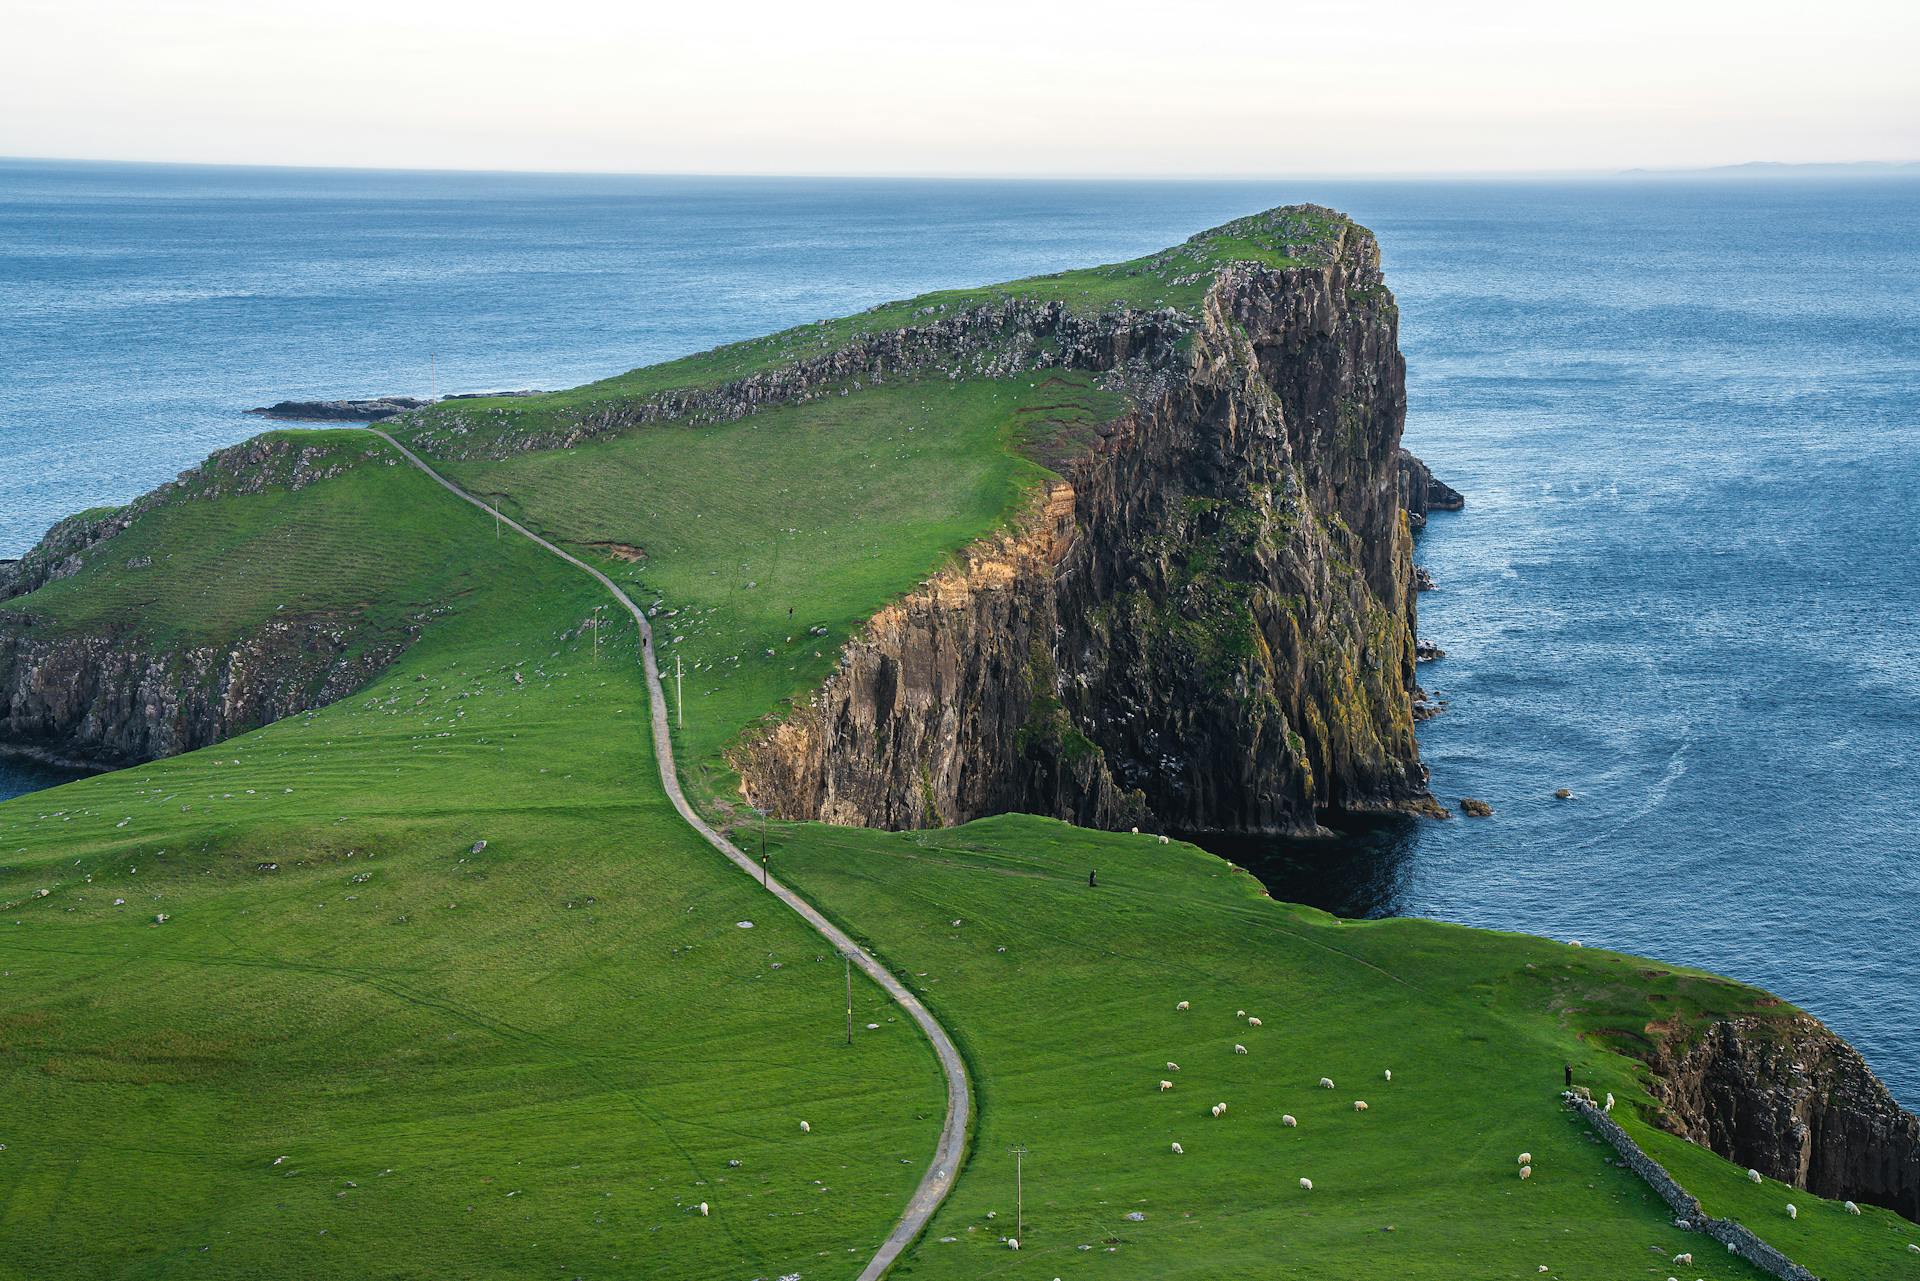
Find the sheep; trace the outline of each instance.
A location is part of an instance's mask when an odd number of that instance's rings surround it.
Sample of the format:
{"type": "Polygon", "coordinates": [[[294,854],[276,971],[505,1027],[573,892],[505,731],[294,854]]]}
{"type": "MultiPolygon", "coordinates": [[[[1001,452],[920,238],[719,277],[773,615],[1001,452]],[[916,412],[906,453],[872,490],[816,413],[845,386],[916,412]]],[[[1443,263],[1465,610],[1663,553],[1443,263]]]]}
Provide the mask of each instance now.
{"type": "Polygon", "coordinates": [[[1527,1180],[1531,1178],[1532,1174],[1532,1169],[1530,1165],[1520,1167],[1518,1172],[1521,1180],[1527,1180]]]}
{"type": "Polygon", "coordinates": [[[1907,1247],[1908,1251],[1916,1254],[1920,1254],[1920,1244],[1909,1243],[1907,1247]]]}
{"type": "Polygon", "coordinates": [[[1169,838],[1165,834],[1159,835],[1159,843],[1163,845],[1169,844],[1169,838]]]}
{"type": "Polygon", "coordinates": [[[1610,1091],[1606,1096],[1603,1111],[1610,1114],[1615,1105],[1615,1097],[1610,1091]]]}
{"type": "Polygon", "coordinates": [[[1009,1238],[1007,1243],[1009,1248],[1016,1251],[1020,1249],[1020,1244],[1017,1238],[1009,1238]]]}
{"type": "Polygon", "coordinates": [[[1386,1082],[1391,1083],[1392,1079],[1392,1073],[1390,1068],[1383,1071],[1383,1077],[1386,1082]]]}
{"type": "Polygon", "coordinates": [[[1762,1182],[1762,1176],[1758,1170],[1750,1168],[1747,1171],[1747,1176],[1750,1182],[1757,1184],[1762,1182]]]}
{"type": "Polygon", "coordinates": [[[1163,1079],[1159,1081],[1159,1089],[1163,1092],[1171,1090],[1174,1084],[1169,1080],[1163,1079]]]}
{"type": "Polygon", "coordinates": [[[1184,1149],[1180,1143],[1176,1141],[1171,1144],[1171,1150],[1173,1154],[1180,1155],[1184,1153],[1184,1149]]]}
{"type": "Polygon", "coordinates": [[[802,1133],[810,1133],[811,1131],[810,1123],[804,1120],[799,1122],[799,1127],[802,1133]]]}
{"type": "Polygon", "coordinates": [[[697,1209],[700,1215],[705,1217],[710,1215],[710,1205],[704,1201],[698,1204],[697,1209]]]}
{"type": "Polygon", "coordinates": [[[1312,1181],[1309,1178],[1303,1177],[1299,1181],[1300,1187],[1304,1190],[1311,1191],[1313,1187],[1312,1181]]]}
{"type": "Polygon", "coordinates": [[[1247,1047],[1243,1044],[1236,1043],[1233,1047],[1234,1054],[1243,1055],[1248,1053],[1247,1047]]]}
{"type": "Polygon", "coordinates": [[[1674,1255],[1673,1262],[1682,1264],[1691,1265],[1693,1262],[1693,1256],[1689,1251],[1674,1255]]]}
{"type": "Polygon", "coordinates": [[[1243,1018],[1247,1017],[1245,1009],[1236,1010],[1236,1018],[1243,1018]]]}
{"type": "Polygon", "coordinates": [[[1363,1100],[1355,1100],[1353,1104],[1353,1110],[1356,1112],[1364,1112],[1368,1110],[1368,1104],[1363,1100]]]}
{"type": "Polygon", "coordinates": [[[1862,1213],[1858,1205],[1854,1201],[1848,1200],[1844,1202],[1844,1207],[1847,1213],[1854,1215],[1859,1215],[1862,1213]]]}
{"type": "Polygon", "coordinates": [[[1319,1081],[1320,1088],[1326,1089],[1330,1090],[1334,1088],[1334,1083],[1330,1078],[1322,1077],[1319,1081]]]}
{"type": "Polygon", "coordinates": [[[1786,1211],[1790,1220],[1797,1220],[1798,1209],[1796,1205],[1789,1202],[1786,1206],[1786,1211]]]}
{"type": "Polygon", "coordinates": [[[1138,835],[1140,829],[1136,826],[1130,827],[1130,834],[1138,835]]]}
{"type": "Polygon", "coordinates": [[[1224,1109],[1224,1104],[1216,1104],[1210,1110],[1212,1116],[1216,1119],[1221,1116],[1224,1109]]]}
{"type": "Polygon", "coordinates": [[[1523,1152],[1517,1157],[1516,1164],[1521,1165],[1530,1165],[1533,1158],[1531,1152],[1523,1152]]]}
{"type": "Polygon", "coordinates": [[[1283,1114],[1282,1119],[1282,1123],[1284,1127],[1291,1128],[1297,1127],[1298,1123],[1296,1118],[1290,1114],[1283,1114]]]}
{"type": "Polygon", "coordinates": [[[1249,1016],[1247,1020],[1249,1026],[1254,1027],[1263,1027],[1262,1020],[1257,1017],[1249,1016]]]}
{"type": "Polygon", "coordinates": [[[1190,1002],[1183,1000],[1176,1005],[1176,1011],[1185,1012],[1190,1009],[1190,1002]]]}
{"type": "Polygon", "coordinates": [[[1178,1072],[1180,1069],[1178,1064],[1169,1060],[1166,1064],[1166,1070],[1173,1072],[1178,1072]]]}

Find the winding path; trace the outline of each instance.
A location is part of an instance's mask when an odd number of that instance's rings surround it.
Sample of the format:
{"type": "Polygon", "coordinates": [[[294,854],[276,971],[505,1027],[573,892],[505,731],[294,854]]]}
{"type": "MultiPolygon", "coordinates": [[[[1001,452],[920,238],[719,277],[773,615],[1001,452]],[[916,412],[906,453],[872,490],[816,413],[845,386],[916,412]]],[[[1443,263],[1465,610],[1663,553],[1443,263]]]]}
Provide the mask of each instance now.
{"type": "MultiPolygon", "coordinates": [[[[947,1031],[900,981],[798,893],[776,880],[768,878],[764,887],[799,916],[886,992],[916,1023],[934,1047],[947,1087],[946,1115],[934,1158],[897,1224],[858,1277],[858,1281],[878,1281],[906,1247],[918,1236],[953,1187],[964,1155],[972,1098],[964,1062],[947,1031]]],[[[653,648],[651,627],[644,613],[626,593],[604,573],[500,513],[495,508],[460,488],[382,429],[368,428],[445,489],[549,552],[592,576],[629,612],[639,627],[650,702],[654,753],[663,786],[680,816],[713,847],[759,882],[763,872],[750,857],[701,818],[686,799],[678,779],[669,730],[666,702],[653,648]]]]}

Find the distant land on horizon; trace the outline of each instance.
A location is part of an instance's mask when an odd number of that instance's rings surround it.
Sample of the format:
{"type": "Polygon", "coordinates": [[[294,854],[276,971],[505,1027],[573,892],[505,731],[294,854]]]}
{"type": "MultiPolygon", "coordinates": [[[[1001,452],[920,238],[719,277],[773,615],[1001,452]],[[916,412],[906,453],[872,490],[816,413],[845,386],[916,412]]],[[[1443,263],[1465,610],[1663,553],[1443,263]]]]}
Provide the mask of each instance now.
{"type": "Polygon", "coordinates": [[[1688,168],[1634,168],[1621,171],[1618,177],[1778,178],[1820,177],[1920,177],[1920,161],[1894,162],[1883,161],[1819,162],[1751,161],[1737,164],[1688,168]]]}

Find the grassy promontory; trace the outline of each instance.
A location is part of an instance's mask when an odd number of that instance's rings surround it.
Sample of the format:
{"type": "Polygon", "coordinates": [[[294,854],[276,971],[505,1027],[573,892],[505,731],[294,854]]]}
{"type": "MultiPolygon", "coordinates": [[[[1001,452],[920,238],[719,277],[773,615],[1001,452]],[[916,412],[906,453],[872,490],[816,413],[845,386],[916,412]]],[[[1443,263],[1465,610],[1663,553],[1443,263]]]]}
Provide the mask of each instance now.
{"type": "MultiPolygon", "coordinates": [[[[943,1100],[932,1055],[873,986],[855,981],[856,1044],[845,1049],[839,959],[682,825],[662,795],[646,739],[635,643],[590,581],[436,488],[370,436],[307,438],[354,456],[315,484],[175,494],[82,555],[81,571],[6,603],[38,627],[216,646],[288,606],[411,638],[401,658],[353,696],[222,744],[0,804],[0,1277],[851,1277],[897,1216],[935,1143],[943,1100]]],[[[1830,1278],[1911,1277],[1920,1228],[1765,1184],[1642,1123],[1641,1067],[1614,1048],[1620,1030],[1759,1008],[1763,995],[1709,976],[1550,941],[1415,921],[1352,923],[1267,899],[1249,877],[1192,847],[1012,816],[921,834],[775,824],[773,865],[919,990],[968,1054],[980,1104],[972,1155],[956,1192],[899,1275],[1090,1277],[1754,1277],[1687,1233],[1556,1102],[1562,1062],[1621,1098],[1627,1127],[1706,1200],[1830,1278]],[[1027,1145],[1025,1249],[1010,1251],[1012,1144],[1027,1145]]],[[[1086,431],[1124,407],[1114,386],[1007,377],[902,379],[713,426],[651,424],[578,447],[446,464],[459,481],[658,600],[657,643],[687,671],[682,763],[708,770],[708,799],[727,793],[720,749],[746,726],[807,695],[861,621],[1011,516],[1043,473],[1034,437],[1086,431]]],[[[1150,259],[977,293],[1191,309],[1221,263],[1312,261],[1299,219],[1246,223],[1150,259]]],[[[500,411],[546,415],[765,367],[941,305],[920,299],[500,411]]]]}

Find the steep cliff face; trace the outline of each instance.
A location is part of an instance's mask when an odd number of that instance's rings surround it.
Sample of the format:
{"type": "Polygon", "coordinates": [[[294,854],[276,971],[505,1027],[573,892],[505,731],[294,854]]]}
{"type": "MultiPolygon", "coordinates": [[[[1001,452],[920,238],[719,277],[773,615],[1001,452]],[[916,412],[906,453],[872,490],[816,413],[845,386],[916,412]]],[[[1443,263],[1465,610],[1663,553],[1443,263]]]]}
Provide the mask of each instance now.
{"type": "Polygon", "coordinates": [[[121,766],[196,749],[296,713],[323,706],[361,687],[406,648],[393,643],[355,649],[351,629],[334,619],[278,618],[225,645],[181,648],[125,634],[71,634],[42,638],[28,628],[0,627],[0,744],[48,756],[121,766]]]}
{"type": "Polygon", "coordinates": [[[1920,1221],[1920,1119],[1900,1108],[1857,1051],[1816,1020],[1798,1013],[1781,1019],[1737,1018],[1715,1022],[1693,1037],[1661,1041],[1652,1058],[1656,1093],[1666,1110],[1660,1119],[1670,1129],[1730,1160],[1824,1197],[1876,1204],[1920,1221]]]}
{"type": "Polygon", "coordinates": [[[971,549],[964,562],[875,618],[810,705],[735,753],[746,794],[784,816],[900,828],[949,823],[1013,808],[1103,826],[1146,824],[1192,829],[1308,832],[1319,808],[1424,808],[1429,804],[1412,728],[1415,599],[1398,446],[1406,406],[1395,311],[1370,233],[1346,223],[1324,266],[1278,268],[1236,263],[1215,277],[1189,340],[1128,384],[1135,407],[1074,456],[1048,458],[1061,478],[1010,535],[971,549]]]}

